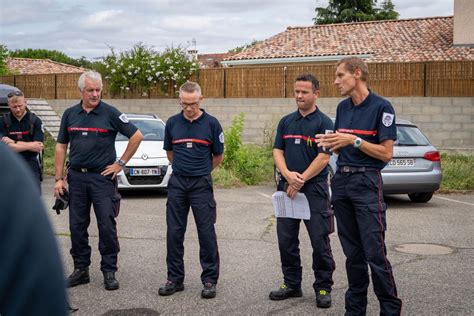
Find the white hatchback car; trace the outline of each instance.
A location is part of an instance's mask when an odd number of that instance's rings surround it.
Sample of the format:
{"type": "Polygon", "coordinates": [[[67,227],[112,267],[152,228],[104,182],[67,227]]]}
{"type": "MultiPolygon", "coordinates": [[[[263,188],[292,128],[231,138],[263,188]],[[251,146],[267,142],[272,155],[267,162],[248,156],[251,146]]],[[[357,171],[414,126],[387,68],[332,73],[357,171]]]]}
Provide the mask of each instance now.
{"type": "MultiPolygon", "coordinates": [[[[144,137],[137,151],[118,175],[118,189],[166,189],[172,170],[171,166],[166,156],[166,152],[163,148],[163,144],[165,128],[165,124],[157,115],[130,114],[126,114],[129,121],[135,125],[140,130],[144,137]]],[[[117,159],[121,157],[127,147],[128,139],[118,132],[115,144],[117,159]]]]}

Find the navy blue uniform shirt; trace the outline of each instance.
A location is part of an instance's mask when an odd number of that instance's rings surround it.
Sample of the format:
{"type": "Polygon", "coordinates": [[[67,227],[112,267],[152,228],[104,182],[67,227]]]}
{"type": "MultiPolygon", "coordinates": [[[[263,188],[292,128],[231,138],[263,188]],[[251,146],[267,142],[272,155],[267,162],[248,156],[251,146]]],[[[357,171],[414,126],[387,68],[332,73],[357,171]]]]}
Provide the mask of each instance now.
{"type": "MultiPolygon", "coordinates": [[[[0,136],[6,136],[10,138],[15,141],[19,141],[30,142],[35,141],[44,142],[44,133],[42,127],[42,122],[37,116],[36,118],[33,127],[32,133],[30,133],[30,121],[31,113],[28,109],[23,118],[19,121],[14,115],[10,113],[11,120],[11,124],[7,132],[3,117],[0,118],[0,136]]],[[[39,153],[31,151],[23,151],[18,153],[25,159],[30,160],[37,159],[39,153]]]]}
{"type": "MultiPolygon", "coordinates": [[[[290,171],[294,171],[302,173],[307,169],[320,152],[330,154],[330,151],[324,151],[321,147],[317,147],[315,136],[317,134],[324,134],[328,131],[333,131],[333,124],[330,118],[317,108],[315,111],[303,117],[298,110],[283,117],[280,121],[277,130],[277,134],[275,138],[274,148],[279,149],[284,151],[284,156],[287,167],[290,171]]],[[[328,170],[326,166],[320,173],[306,182],[316,182],[327,178],[328,170]]]]}
{"type": "MultiPolygon", "coordinates": [[[[397,136],[395,118],[395,112],[389,101],[369,91],[368,97],[363,102],[358,105],[354,105],[351,98],[345,99],[338,105],[335,124],[335,130],[339,132],[348,133],[355,135],[370,143],[379,144],[383,141],[388,139],[395,140],[397,136]]],[[[385,167],[386,163],[378,159],[371,157],[360,150],[351,146],[346,146],[340,150],[339,156],[337,162],[337,166],[372,167],[380,170],[385,167]]]]}
{"type": "Polygon", "coordinates": [[[201,176],[210,174],[212,170],[212,155],[219,155],[224,153],[224,136],[222,128],[218,120],[201,109],[203,113],[200,117],[192,122],[185,118],[182,112],[169,118],[166,123],[164,143],[164,150],[169,151],[173,151],[173,164],[172,162],[173,173],[182,176],[201,176]]]}
{"type": "Polygon", "coordinates": [[[125,115],[112,106],[106,103],[101,101],[95,108],[88,113],[82,108],[82,102],[67,109],[63,114],[57,142],[62,144],[66,144],[70,143],[70,167],[74,169],[85,168],[101,171],[107,166],[116,161],[115,140],[118,131],[119,132],[129,138],[138,130],[136,126],[129,122],[125,115]]]}

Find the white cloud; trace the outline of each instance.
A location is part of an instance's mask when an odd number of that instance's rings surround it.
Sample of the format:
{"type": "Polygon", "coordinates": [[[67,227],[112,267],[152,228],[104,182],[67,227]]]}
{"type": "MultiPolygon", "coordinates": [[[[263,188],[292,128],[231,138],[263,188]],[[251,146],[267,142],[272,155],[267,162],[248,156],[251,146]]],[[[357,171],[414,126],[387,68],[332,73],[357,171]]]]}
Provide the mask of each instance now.
{"type": "Polygon", "coordinates": [[[116,23],[124,17],[121,17],[123,10],[105,10],[103,11],[96,12],[88,16],[82,21],[82,25],[86,28],[90,28],[101,27],[104,25],[111,25],[109,24],[115,25],[119,23],[116,23]]]}

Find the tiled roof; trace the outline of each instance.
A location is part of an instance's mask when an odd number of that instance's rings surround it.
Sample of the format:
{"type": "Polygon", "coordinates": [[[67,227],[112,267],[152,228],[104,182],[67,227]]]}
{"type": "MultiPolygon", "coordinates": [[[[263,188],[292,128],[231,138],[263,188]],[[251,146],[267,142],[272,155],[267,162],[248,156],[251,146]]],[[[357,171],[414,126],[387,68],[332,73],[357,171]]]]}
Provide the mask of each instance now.
{"type": "Polygon", "coordinates": [[[474,60],[474,47],[453,47],[453,17],[434,17],[426,18],[334,24],[318,25],[303,27],[289,27],[285,31],[224,60],[270,59],[277,58],[313,57],[369,54],[368,62],[404,62],[462,60],[474,60]]]}
{"type": "Polygon", "coordinates": [[[88,70],[87,69],[66,64],[53,61],[49,59],[36,59],[26,58],[9,57],[7,60],[7,68],[15,73],[22,74],[49,74],[72,73],[82,73],[88,70]]]}
{"type": "Polygon", "coordinates": [[[202,68],[211,68],[222,67],[221,61],[225,58],[227,58],[231,57],[234,53],[216,53],[214,54],[200,54],[198,55],[198,59],[200,63],[202,68]]]}

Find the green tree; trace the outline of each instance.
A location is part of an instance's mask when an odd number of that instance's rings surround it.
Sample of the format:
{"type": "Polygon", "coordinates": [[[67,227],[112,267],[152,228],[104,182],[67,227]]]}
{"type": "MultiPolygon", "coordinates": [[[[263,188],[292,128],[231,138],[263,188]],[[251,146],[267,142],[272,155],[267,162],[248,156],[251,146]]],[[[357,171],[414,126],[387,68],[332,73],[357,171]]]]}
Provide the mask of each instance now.
{"type": "Polygon", "coordinates": [[[355,22],[389,19],[394,19],[398,18],[398,14],[395,10],[395,7],[391,0],[384,0],[380,9],[376,7],[377,0],[329,0],[329,3],[327,7],[318,7],[315,9],[317,17],[313,18],[314,24],[348,23],[355,22]]]}
{"type": "Polygon", "coordinates": [[[80,66],[80,63],[75,59],[68,56],[64,53],[56,50],[38,49],[26,48],[28,49],[21,49],[10,51],[10,56],[13,57],[25,58],[40,59],[49,59],[58,62],[76,66],[80,66]]]}
{"type": "Polygon", "coordinates": [[[7,69],[7,64],[6,60],[9,55],[9,53],[6,45],[2,44],[0,44],[0,75],[7,75],[10,73],[8,67],[7,69]]]}
{"type": "Polygon", "coordinates": [[[183,48],[168,48],[162,53],[157,52],[152,48],[140,43],[128,50],[117,54],[111,47],[111,53],[102,59],[104,66],[101,66],[102,72],[106,79],[112,92],[129,91],[133,92],[140,91],[144,93],[149,93],[151,89],[155,88],[157,84],[162,86],[165,90],[170,82],[176,87],[185,82],[188,77],[198,70],[198,64],[195,60],[191,60],[183,48]]]}

